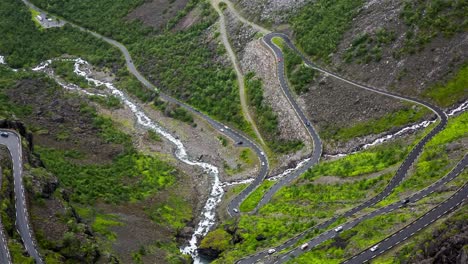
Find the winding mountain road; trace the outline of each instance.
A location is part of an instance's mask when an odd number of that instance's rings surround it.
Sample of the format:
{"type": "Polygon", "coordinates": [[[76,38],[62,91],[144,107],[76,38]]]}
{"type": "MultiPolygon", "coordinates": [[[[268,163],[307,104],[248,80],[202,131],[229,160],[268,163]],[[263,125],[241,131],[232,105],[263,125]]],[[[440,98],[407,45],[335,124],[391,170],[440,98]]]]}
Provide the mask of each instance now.
{"type": "MultiPolygon", "coordinates": [[[[279,251],[293,245],[312,230],[317,229],[324,229],[328,227],[341,217],[347,218],[362,210],[371,206],[379,202],[389,195],[402,181],[411,167],[422,151],[425,145],[437,134],[445,128],[448,118],[444,111],[438,107],[421,100],[381,90],[371,87],[363,85],[340,76],[319,67],[313,63],[294,46],[287,35],[280,33],[269,33],[263,37],[264,44],[270,48],[277,59],[278,63],[279,78],[281,83],[282,88],[291,103],[295,104],[294,98],[290,94],[286,94],[289,90],[284,73],[284,57],[281,48],[273,43],[273,38],[281,38],[285,44],[299,55],[307,66],[323,73],[362,89],[388,96],[401,100],[407,101],[421,105],[433,111],[438,117],[440,121],[435,128],[434,128],[419,141],[400,166],[395,175],[382,192],[372,198],[340,215],[334,217],[313,227],[308,229],[274,248],[279,251]]],[[[284,184],[279,184],[276,190],[268,190],[257,207],[258,208],[268,202],[277,190],[294,179],[293,175],[297,177],[300,175],[295,172],[287,177],[290,179],[284,184]]],[[[239,260],[237,263],[254,263],[268,255],[267,251],[263,251],[239,260]]],[[[300,168],[305,171],[310,165],[300,168]]]]}
{"type": "Polygon", "coordinates": [[[343,264],[347,263],[352,264],[364,263],[389,250],[412,236],[416,233],[425,228],[441,217],[452,211],[465,202],[468,197],[468,183],[467,183],[447,200],[435,207],[425,214],[402,229],[367,249],[350,259],[343,262],[343,264]],[[377,250],[371,250],[374,246],[377,250]]]}
{"type": "MultiPolygon", "coordinates": [[[[424,198],[433,193],[449,182],[456,178],[461,173],[462,173],[468,164],[468,155],[465,155],[463,159],[445,176],[426,188],[402,200],[376,210],[362,216],[356,219],[352,220],[340,225],[343,229],[343,231],[351,229],[364,221],[383,214],[389,213],[400,208],[416,202],[424,198]],[[408,199],[406,204],[401,201],[408,199]]],[[[322,243],[339,235],[333,228],[306,242],[310,245],[306,250],[302,250],[299,246],[281,255],[274,263],[283,263],[294,257],[296,257],[312,249],[322,243]]],[[[466,186],[464,186],[456,193],[451,196],[448,200],[453,200],[448,204],[441,204],[431,210],[432,211],[439,207],[445,210],[445,212],[439,210],[434,218],[431,218],[423,223],[426,226],[449,211],[453,208],[454,201],[459,204],[464,201],[468,193],[467,192],[466,186]]],[[[405,228],[398,231],[399,236],[397,237],[385,240],[385,242],[397,244],[402,241],[398,239],[402,235],[408,237],[412,236],[416,232],[422,229],[412,228],[407,229],[405,228]]],[[[372,256],[378,253],[377,252],[373,252],[372,256]]],[[[380,248],[379,252],[383,250],[385,248],[380,248]]],[[[355,263],[363,263],[361,262],[352,262],[355,263]]]]}
{"type": "Polygon", "coordinates": [[[23,178],[23,170],[22,149],[20,136],[15,132],[7,130],[1,130],[0,132],[4,132],[7,133],[8,137],[0,136],[0,145],[5,145],[9,151],[11,156],[13,171],[15,200],[16,218],[16,226],[27,252],[38,264],[42,264],[43,262],[39,253],[36,247],[36,244],[33,237],[29,222],[29,216],[27,210],[26,200],[24,192],[23,178]]]}
{"type": "MultiPolygon", "coordinates": [[[[314,142],[314,149],[310,161],[300,169],[288,175],[268,190],[256,208],[259,208],[268,202],[277,190],[286,185],[319,161],[322,150],[322,145],[319,137],[313,127],[295,101],[288,87],[284,72],[284,61],[283,54],[280,48],[273,44],[272,39],[276,37],[282,38],[288,46],[300,55],[307,66],[357,87],[388,96],[422,105],[433,111],[438,117],[441,122],[419,141],[401,165],[392,179],[383,191],[369,200],[346,212],[314,227],[314,229],[321,229],[329,227],[339,217],[348,217],[379,202],[390,194],[395,187],[399,185],[406,175],[408,171],[423,149],[426,143],[438,133],[443,130],[447,123],[447,116],[442,110],[435,106],[421,100],[400,95],[360,84],[337,75],[314,64],[295,47],[286,35],[279,33],[269,33],[263,39],[264,43],[271,49],[278,60],[278,71],[282,89],[288,100],[307,129],[314,142]]],[[[259,158],[261,167],[258,175],[252,183],[230,202],[228,209],[229,214],[235,214],[241,202],[254,190],[258,187],[265,178],[268,172],[268,161],[262,149],[255,143],[239,132],[220,123],[191,107],[165,94],[160,92],[160,97],[165,100],[176,104],[201,117],[215,128],[224,130],[224,134],[236,142],[243,141],[245,146],[252,148],[259,158]]],[[[126,47],[117,41],[110,39],[95,32],[89,31],[75,24],[67,22],[71,25],[84,31],[88,32],[118,48],[124,55],[128,70],[141,82],[151,90],[157,88],[144,78],[136,68],[126,47]]],[[[27,221],[27,215],[21,215],[18,219],[23,219],[25,231],[18,230],[22,236],[28,251],[40,263],[40,258],[35,248],[27,221]],[[26,241],[28,236],[25,232],[29,233],[30,242],[26,241]]],[[[440,217],[441,210],[437,209],[421,218],[425,224],[440,217]]],[[[277,248],[278,250],[293,245],[304,236],[310,230],[306,231],[291,239],[277,248]]],[[[239,261],[239,263],[253,263],[267,255],[264,251],[239,261]]],[[[459,203],[462,196],[466,196],[466,186],[450,199],[459,203]]],[[[445,209],[454,207],[453,202],[444,203],[439,206],[445,209]]],[[[328,231],[313,239],[326,238],[334,232],[328,231]]],[[[27,1],[23,0],[28,6],[39,11],[44,12],[27,1]]],[[[24,208],[24,214],[26,213],[25,205],[17,207],[17,213],[19,212],[18,208],[24,208]]],[[[292,251],[295,257],[303,252],[292,251]]],[[[16,155],[20,157],[21,153],[12,153],[12,159],[16,155]]],[[[22,193],[24,204],[24,194],[21,189],[17,192],[22,193]]],[[[362,258],[369,257],[365,251],[362,258]]],[[[17,185],[15,175],[15,194],[17,185]]],[[[385,207],[385,210],[390,210],[390,207],[385,207]]],[[[352,228],[351,224],[345,228],[352,228]]],[[[16,171],[22,169],[21,165],[16,171]]],[[[18,167],[18,162],[14,163],[18,167]]]]}
{"type": "MultiPolygon", "coordinates": [[[[351,229],[364,221],[385,213],[389,213],[406,205],[401,201],[408,199],[407,204],[414,203],[433,193],[441,187],[454,179],[468,167],[468,155],[465,155],[451,171],[445,176],[440,179],[436,182],[422,190],[417,192],[406,198],[399,201],[378,209],[362,216],[342,224],[343,231],[351,229]]],[[[307,250],[303,250],[299,247],[296,247],[283,254],[275,256],[270,262],[277,263],[283,263],[312,249],[322,243],[337,236],[340,234],[333,229],[330,229],[307,241],[308,246],[307,250]]],[[[297,244],[300,240],[304,239],[308,232],[303,232],[277,247],[273,247],[277,252],[281,251],[297,244]]],[[[264,251],[240,260],[236,263],[248,264],[246,263],[254,263],[265,258],[269,255],[267,251],[264,251]]],[[[323,229],[328,227],[337,219],[333,217],[333,221],[329,220],[312,228],[314,229],[323,229]]],[[[457,196],[459,194],[454,194],[452,197],[456,196],[456,201],[461,202],[465,198],[457,196]]],[[[415,233],[415,229],[409,229],[410,233],[405,231],[408,237],[415,233]]],[[[443,208],[447,209],[450,206],[444,205],[443,208]]],[[[391,240],[396,242],[398,240],[391,240]]]]}

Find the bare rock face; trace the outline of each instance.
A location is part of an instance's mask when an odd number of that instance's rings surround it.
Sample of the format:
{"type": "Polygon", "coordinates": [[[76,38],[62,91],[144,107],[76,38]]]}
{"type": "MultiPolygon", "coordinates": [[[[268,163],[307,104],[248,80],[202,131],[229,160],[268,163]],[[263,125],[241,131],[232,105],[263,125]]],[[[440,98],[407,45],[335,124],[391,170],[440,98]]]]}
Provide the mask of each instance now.
{"type": "MultiPolygon", "coordinates": [[[[394,112],[405,107],[405,103],[390,97],[374,93],[348,84],[334,78],[320,74],[310,87],[308,92],[301,95],[298,99],[298,103],[311,121],[320,133],[335,127],[351,126],[355,124],[368,121],[379,118],[388,113],[394,112]]],[[[364,143],[370,143],[380,135],[369,135],[360,138],[356,138],[347,142],[333,142],[329,140],[324,141],[324,153],[328,154],[335,153],[343,153],[351,151],[357,146],[364,143]]]]}
{"type": "Polygon", "coordinates": [[[236,16],[229,10],[231,9],[226,9],[224,14],[226,18],[226,27],[230,42],[234,52],[241,58],[244,56],[245,46],[246,48],[247,43],[253,40],[257,31],[248,25],[245,24],[238,20],[236,16]]]}
{"type": "Polygon", "coordinates": [[[466,32],[458,33],[449,38],[438,36],[425,45],[423,49],[413,54],[405,54],[400,58],[394,53],[403,47],[408,31],[408,27],[400,16],[403,6],[403,1],[383,1],[369,0],[360,11],[358,16],[354,18],[349,30],[345,33],[336,53],[332,55],[332,64],[338,69],[342,69],[346,75],[355,80],[367,83],[379,88],[393,90],[403,94],[417,96],[427,88],[438,82],[447,80],[461,67],[468,57],[468,36],[466,32]],[[356,37],[366,33],[373,37],[379,29],[384,29],[388,32],[393,32],[395,40],[388,44],[382,46],[381,60],[377,61],[371,61],[367,63],[344,62],[344,56],[347,49],[352,46],[352,42],[356,37]]]}
{"type": "Polygon", "coordinates": [[[466,204],[459,210],[461,210],[452,217],[445,221],[445,223],[432,232],[432,235],[426,240],[420,241],[419,245],[412,249],[413,251],[410,255],[410,259],[406,263],[426,263],[457,264],[467,263],[468,257],[468,251],[466,247],[468,240],[468,227],[466,219],[463,218],[463,212],[466,216],[466,204]]]}
{"type": "Polygon", "coordinates": [[[296,12],[305,4],[311,0],[234,0],[232,1],[240,7],[242,13],[246,15],[249,19],[260,23],[276,25],[284,24],[287,20],[290,15],[296,12]]]}

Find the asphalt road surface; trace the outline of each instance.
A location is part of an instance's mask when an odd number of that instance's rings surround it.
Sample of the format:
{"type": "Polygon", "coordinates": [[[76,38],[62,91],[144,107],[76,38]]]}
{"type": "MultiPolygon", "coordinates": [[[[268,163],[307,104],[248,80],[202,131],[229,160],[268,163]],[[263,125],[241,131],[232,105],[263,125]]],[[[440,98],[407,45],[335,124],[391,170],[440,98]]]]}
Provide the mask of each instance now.
{"type": "Polygon", "coordinates": [[[8,137],[0,136],[0,144],[7,147],[11,156],[13,169],[14,187],[15,198],[16,220],[16,226],[28,254],[35,259],[36,263],[42,264],[43,262],[37,250],[36,245],[33,239],[32,230],[29,224],[29,216],[28,216],[22,175],[23,171],[21,137],[14,132],[5,130],[1,130],[0,132],[4,132],[8,133],[8,137]]]}
{"type": "MultiPolygon", "coordinates": [[[[405,205],[402,201],[408,199],[407,205],[408,204],[414,203],[431,194],[445,184],[458,176],[468,165],[468,155],[465,155],[463,159],[457,164],[455,168],[442,178],[428,187],[402,200],[376,210],[341,225],[344,231],[353,228],[361,222],[379,215],[391,212],[405,205]]],[[[307,241],[308,245],[307,250],[303,250],[297,247],[285,253],[269,259],[269,262],[278,263],[282,263],[287,261],[292,258],[296,257],[324,242],[337,236],[339,234],[333,229],[326,231],[319,235],[307,241]]],[[[307,232],[304,232],[294,237],[277,247],[272,247],[278,252],[294,245],[304,238],[307,232]]],[[[264,260],[269,255],[267,251],[259,252],[256,255],[250,256],[237,262],[243,264],[250,263],[254,263],[260,260],[264,260]]],[[[314,229],[322,229],[327,227],[337,219],[335,217],[333,221],[329,220],[324,223],[314,227],[314,229]]]]}
{"type": "MultiPolygon", "coordinates": [[[[296,114],[301,121],[313,141],[313,151],[309,161],[307,162],[301,167],[282,178],[277,182],[265,193],[255,209],[257,210],[269,202],[275,193],[281,188],[287,185],[310,168],[318,163],[322,155],[323,146],[319,135],[312,124],[307,118],[300,107],[298,105],[289,87],[287,79],[285,76],[284,63],[281,50],[274,45],[268,45],[268,39],[264,38],[267,44],[276,55],[278,61],[277,64],[277,71],[282,90],[296,114]]],[[[242,200],[246,198],[243,196],[242,200]]]]}
{"type": "Polygon", "coordinates": [[[435,221],[446,214],[452,211],[463,203],[464,203],[468,195],[468,184],[465,185],[447,200],[425,214],[409,225],[376,244],[350,259],[343,262],[343,264],[347,263],[351,264],[364,263],[369,261],[379,255],[391,249],[415,234],[435,221]],[[375,246],[377,246],[373,252],[371,248],[375,246]]]}
{"type": "MultiPolygon", "coordinates": [[[[414,203],[433,193],[435,191],[458,176],[465,169],[468,164],[468,155],[465,155],[463,159],[459,162],[455,168],[445,176],[428,187],[406,198],[371,212],[358,218],[345,223],[341,225],[343,231],[351,229],[364,221],[383,214],[389,213],[411,203],[414,203]],[[408,199],[407,203],[402,202],[406,199],[408,199]]],[[[331,239],[338,236],[339,232],[336,232],[333,228],[312,239],[307,242],[309,246],[306,251],[298,247],[278,257],[279,258],[273,262],[276,263],[283,263],[308,251],[327,240],[331,239]]],[[[398,231],[409,236],[414,234],[416,229],[411,229],[404,231],[398,231]]],[[[451,210],[453,203],[450,203],[446,205],[438,205],[447,210],[451,210]]],[[[456,197],[457,201],[462,202],[459,198],[459,192],[463,190],[463,188],[449,199],[456,197]]],[[[430,219],[425,222],[426,226],[441,216],[439,213],[434,220],[430,219]]],[[[392,239],[388,242],[396,242],[397,240],[392,239]]],[[[378,250],[379,252],[384,249],[383,248],[378,250]]],[[[361,262],[352,262],[355,263],[363,263],[361,262]]],[[[466,192],[465,197],[466,199],[466,192]]]]}
{"type": "MultiPolygon", "coordinates": [[[[3,226],[0,220],[0,263],[4,263],[11,264],[11,257],[9,252],[8,245],[3,228],[3,226]]],[[[0,166],[0,187],[2,184],[1,185],[3,175],[2,173],[2,169],[0,166]]]]}

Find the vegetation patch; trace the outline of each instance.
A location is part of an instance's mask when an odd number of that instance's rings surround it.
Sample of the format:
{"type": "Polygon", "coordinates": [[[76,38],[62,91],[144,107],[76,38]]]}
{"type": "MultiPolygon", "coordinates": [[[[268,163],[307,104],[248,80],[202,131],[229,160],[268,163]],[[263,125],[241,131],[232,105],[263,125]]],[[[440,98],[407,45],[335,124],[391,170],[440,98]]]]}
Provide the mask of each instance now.
{"type": "Polygon", "coordinates": [[[0,118],[11,118],[15,117],[22,118],[31,114],[32,110],[30,106],[26,105],[18,105],[11,102],[9,97],[6,92],[10,88],[15,85],[18,79],[24,79],[34,75],[30,73],[26,72],[14,72],[4,66],[0,65],[0,118]]]}
{"type": "Polygon", "coordinates": [[[254,164],[257,157],[255,153],[249,148],[246,148],[241,151],[240,158],[243,162],[249,165],[253,165],[254,164]]]}
{"type": "Polygon", "coordinates": [[[221,252],[225,250],[229,247],[231,235],[224,230],[222,229],[217,229],[209,233],[202,241],[200,247],[205,249],[208,248],[217,251],[221,252]]]}
{"type": "Polygon", "coordinates": [[[120,53],[108,44],[99,41],[93,36],[67,25],[61,28],[53,28],[45,30],[39,30],[31,19],[31,14],[27,7],[15,0],[5,0],[0,2],[0,17],[2,17],[0,24],[0,35],[3,36],[0,42],[0,49],[6,58],[7,63],[14,68],[33,66],[47,59],[58,57],[64,54],[72,54],[84,58],[95,65],[104,66],[110,66],[113,64],[121,65],[123,61],[120,53]]]}
{"type": "Polygon", "coordinates": [[[255,208],[260,201],[264,194],[269,190],[271,186],[272,186],[277,182],[266,180],[256,189],[241,203],[240,208],[239,208],[241,212],[249,212],[255,209],[255,208]]]}
{"type": "Polygon", "coordinates": [[[92,226],[93,231],[100,233],[100,234],[105,236],[109,241],[115,241],[117,237],[115,233],[110,230],[111,227],[116,226],[122,225],[122,223],[118,221],[118,217],[114,215],[106,214],[108,215],[101,214],[97,214],[94,219],[94,223],[93,221],[92,226]]]}
{"type": "Polygon", "coordinates": [[[92,84],[88,82],[85,78],[85,77],[78,75],[74,72],[74,62],[72,61],[66,61],[56,60],[51,63],[51,66],[57,75],[64,79],[65,81],[78,85],[79,87],[84,89],[93,87],[92,86],[92,84]]]}
{"type": "MultiPolygon", "coordinates": [[[[283,188],[275,194],[271,202],[260,209],[257,215],[242,214],[238,223],[226,229],[233,236],[230,240],[231,246],[221,254],[215,263],[230,263],[246,255],[258,250],[276,245],[288,238],[327,219],[364,201],[382,191],[393,176],[395,172],[385,170],[389,166],[400,163],[405,156],[409,148],[404,146],[402,142],[397,141],[357,153],[348,157],[334,161],[320,164],[306,173],[292,185],[283,188]],[[362,176],[356,180],[331,183],[314,183],[315,180],[327,175],[331,175],[343,177],[362,176]],[[370,177],[364,177],[376,172],[381,173],[370,177]]],[[[244,206],[255,199],[251,196],[241,205],[244,206]]]]}
{"type": "Polygon", "coordinates": [[[416,235],[402,246],[398,248],[396,253],[391,251],[375,259],[375,264],[408,263],[412,263],[421,262],[430,259],[437,261],[442,261],[442,258],[451,259],[458,257],[451,254],[457,254],[464,249],[457,242],[457,237],[465,232],[466,234],[466,215],[468,212],[468,207],[465,205],[452,216],[441,223],[436,222],[434,228],[429,228],[416,235]],[[441,250],[448,245],[450,245],[451,250],[441,250]],[[440,252],[443,254],[436,254],[440,252]]]}
{"type": "Polygon", "coordinates": [[[466,99],[468,92],[468,65],[464,65],[458,72],[451,80],[444,84],[437,84],[424,91],[423,95],[435,101],[439,105],[444,107],[448,107],[456,103],[461,97],[466,99]]]}
{"type": "Polygon", "coordinates": [[[165,225],[167,224],[175,230],[180,231],[185,227],[187,222],[191,220],[193,214],[191,205],[186,201],[182,198],[175,195],[171,195],[169,199],[165,202],[150,207],[147,211],[147,213],[154,222],[165,225]]]}
{"type": "MultiPolygon", "coordinates": [[[[157,84],[160,89],[183,101],[188,103],[221,121],[230,123],[244,131],[250,131],[249,124],[245,121],[241,111],[235,72],[230,68],[223,66],[219,58],[225,52],[217,46],[216,36],[209,36],[208,28],[216,21],[217,15],[206,1],[190,1],[184,9],[172,20],[168,22],[167,28],[170,28],[191,9],[196,6],[200,11],[200,21],[185,30],[177,32],[166,30],[157,35],[156,30],[142,25],[135,21],[131,22],[125,21],[125,17],[129,12],[142,4],[142,0],[122,1],[105,0],[101,1],[93,1],[89,0],[74,2],[35,0],[34,3],[50,11],[61,15],[80,25],[127,44],[139,68],[152,82],[157,84]]],[[[143,93],[143,97],[149,98],[143,93]]]]}
{"type": "MultiPolygon", "coordinates": [[[[198,0],[189,0],[187,4],[183,9],[178,11],[176,15],[170,19],[169,20],[166,26],[166,30],[169,30],[174,28],[179,21],[183,18],[201,2],[198,0]]],[[[202,5],[205,5],[205,7],[207,3],[202,1],[202,5]]],[[[170,1],[174,1],[176,0],[172,0],[170,1]]]]}
{"type": "Polygon", "coordinates": [[[319,59],[326,61],[330,60],[329,55],[335,51],[345,31],[350,27],[352,20],[358,13],[359,8],[363,5],[364,1],[360,0],[338,0],[334,1],[322,0],[317,0],[307,4],[295,15],[291,17],[290,22],[298,44],[307,54],[319,59]]]}
{"type": "Polygon", "coordinates": [[[183,122],[185,122],[192,125],[193,126],[197,126],[195,125],[193,115],[185,109],[178,105],[160,100],[161,99],[155,99],[154,102],[154,106],[159,110],[164,113],[165,116],[179,120],[183,122]]]}
{"type": "Polygon", "coordinates": [[[113,95],[109,95],[105,97],[99,96],[91,96],[88,98],[92,101],[96,102],[103,107],[112,110],[124,107],[120,99],[117,97],[113,95]]]}
{"type": "Polygon", "coordinates": [[[92,116],[93,124],[99,131],[99,135],[105,142],[119,144],[126,146],[126,151],[115,158],[111,164],[99,164],[79,165],[74,162],[75,155],[70,156],[67,151],[42,147],[38,146],[36,150],[40,155],[47,169],[57,175],[64,186],[73,189],[74,193],[70,196],[72,201],[84,204],[93,204],[96,200],[101,199],[106,202],[113,203],[140,200],[156,193],[160,190],[172,185],[176,179],[176,170],[166,162],[159,159],[153,156],[148,156],[137,152],[133,149],[130,136],[116,129],[112,120],[106,117],[98,116],[93,108],[83,104],[81,108],[81,114],[87,114],[92,116]]]}
{"type": "MultiPolygon", "coordinates": [[[[232,167],[226,162],[224,162],[224,171],[225,171],[227,175],[234,175],[243,172],[246,168],[251,167],[253,166],[258,159],[255,153],[249,148],[243,148],[238,158],[236,161],[237,164],[233,167],[232,167]]],[[[227,144],[227,140],[223,137],[217,137],[226,140],[226,146],[227,144]]],[[[221,142],[224,143],[224,141],[221,142]]]]}
{"type": "Polygon", "coordinates": [[[360,64],[363,63],[368,63],[372,61],[379,62],[382,56],[382,48],[387,45],[393,42],[396,38],[395,32],[384,28],[378,28],[373,34],[365,33],[358,36],[353,40],[350,47],[346,49],[343,58],[345,62],[349,63],[354,61],[360,64]]]}
{"type": "Polygon", "coordinates": [[[116,203],[141,200],[171,185],[175,182],[176,175],[173,167],[166,163],[154,157],[132,152],[117,157],[111,165],[79,165],[75,164],[66,158],[63,151],[41,147],[37,147],[36,151],[41,157],[47,169],[57,175],[64,186],[73,190],[71,197],[72,201],[84,204],[93,204],[96,200],[101,200],[108,203],[116,203]]]}
{"type": "MultiPolygon", "coordinates": [[[[453,154],[449,158],[449,153],[455,151],[452,149],[447,147],[447,144],[454,142],[462,138],[466,137],[466,129],[468,126],[468,112],[466,112],[454,118],[449,120],[447,127],[429,141],[423,150],[422,154],[414,165],[415,169],[411,176],[404,180],[399,186],[394,189],[393,193],[380,203],[381,205],[385,205],[400,199],[402,193],[419,190],[431,184],[446,174],[458,160],[453,160],[453,154]]],[[[458,151],[466,150],[466,147],[459,145],[458,151]]]]}
{"type": "Polygon", "coordinates": [[[96,1],[92,0],[74,1],[50,0],[32,0],[32,2],[39,7],[49,11],[55,14],[59,14],[69,20],[94,31],[100,32],[107,36],[121,41],[128,42],[133,41],[132,37],[146,35],[152,33],[154,30],[148,27],[143,27],[140,22],[135,21],[130,22],[123,19],[129,12],[144,3],[144,0],[104,0],[96,1]]]}
{"type": "Polygon", "coordinates": [[[398,163],[404,159],[409,152],[411,145],[409,147],[402,142],[394,142],[396,143],[381,145],[376,147],[370,151],[365,151],[347,156],[338,160],[329,162],[322,162],[310,169],[304,174],[304,178],[309,179],[313,179],[319,176],[336,176],[346,178],[380,171],[398,163]]]}
{"type": "Polygon", "coordinates": [[[273,43],[282,49],[284,46],[284,42],[282,38],[278,37],[273,37],[272,40],[273,43]]]}
{"type": "Polygon", "coordinates": [[[15,263],[34,264],[35,260],[31,257],[27,256],[24,255],[24,251],[23,247],[19,242],[15,241],[9,241],[8,243],[8,247],[13,263],[15,263]]]}
{"type": "Polygon", "coordinates": [[[309,85],[314,79],[316,75],[316,71],[313,69],[306,66],[303,61],[301,57],[288,47],[283,50],[285,63],[286,73],[288,77],[288,80],[294,90],[298,94],[302,94],[308,91],[309,85]]]}
{"type": "Polygon", "coordinates": [[[256,76],[251,72],[245,75],[245,84],[247,95],[247,99],[254,112],[257,123],[267,142],[268,147],[270,147],[273,152],[282,154],[289,153],[300,150],[304,145],[303,141],[295,139],[293,140],[280,139],[280,132],[278,128],[278,119],[276,114],[268,103],[264,99],[263,94],[262,81],[254,77],[256,76]]]}
{"type": "Polygon", "coordinates": [[[31,17],[32,20],[39,29],[43,28],[42,27],[40,23],[37,18],[39,15],[40,17],[40,12],[34,9],[30,8],[29,7],[29,11],[31,12],[32,19],[31,17]]]}
{"type": "Polygon", "coordinates": [[[415,105],[413,106],[407,104],[404,108],[395,112],[387,114],[380,118],[348,126],[338,127],[329,126],[324,128],[320,133],[323,139],[331,139],[344,142],[354,138],[372,134],[377,134],[385,132],[396,127],[401,127],[408,124],[420,121],[430,112],[427,108],[415,105]]]}
{"type": "MultiPolygon", "coordinates": [[[[230,123],[243,130],[248,129],[248,124],[244,119],[241,111],[235,72],[217,62],[217,50],[207,42],[206,30],[211,24],[212,20],[198,24],[185,31],[174,33],[170,32],[151,38],[145,39],[131,46],[131,50],[135,54],[140,69],[148,75],[157,84],[159,88],[205,112],[218,120],[230,123]]],[[[214,14],[208,8],[203,12],[207,18],[214,18],[214,14]]]]}
{"type": "Polygon", "coordinates": [[[403,226],[423,213],[419,212],[412,212],[405,208],[402,208],[387,214],[377,216],[362,222],[352,229],[344,231],[335,238],[326,242],[294,259],[287,262],[288,263],[323,263],[324,260],[327,263],[340,263],[354,254],[372,245],[386,237],[396,226],[403,226]]]}
{"type": "Polygon", "coordinates": [[[466,13],[468,6],[468,2],[464,1],[444,1],[438,0],[420,1],[413,1],[405,0],[402,11],[400,15],[404,22],[409,28],[406,33],[403,47],[394,54],[397,57],[407,53],[412,54],[422,50],[426,44],[430,43],[431,40],[438,36],[449,38],[458,33],[466,31],[467,26],[466,13]]]}

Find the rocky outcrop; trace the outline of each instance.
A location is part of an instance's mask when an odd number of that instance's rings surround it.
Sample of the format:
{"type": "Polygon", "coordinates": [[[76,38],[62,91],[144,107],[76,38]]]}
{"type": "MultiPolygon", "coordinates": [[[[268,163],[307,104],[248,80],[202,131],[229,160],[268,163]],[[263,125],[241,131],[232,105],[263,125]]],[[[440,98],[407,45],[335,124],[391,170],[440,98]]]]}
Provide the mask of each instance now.
{"type": "Polygon", "coordinates": [[[226,9],[224,13],[226,20],[226,28],[229,40],[234,51],[239,59],[239,60],[244,57],[244,52],[247,44],[252,41],[255,37],[257,31],[248,25],[245,24],[238,20],[238,18],[234,15],[230,9],[226,9]]]}
{"type": "Polygon", "coordinates": [[[406,252],[405,253],[411,256],[409,260],[402,263],[419,263],[458,264],[468,263],[468,249],[466,246],[468,243],[468,223],[463,216],[466,216],[466,204],[464,209],[463,207],[454,217],[450,218],[442,225],[433,231],[431,236],[425,241],[421,241],[413,250],[414,254],[406,252]]]}
{"type": "Polygon", "coordinates": [[[289,16],[294,13],[298,11],[303,5],[311,0],[233,0],[232,2],[236,4],[241,10],[241,12],[251,20],[257,22],[264,24],[270,24],[274,26],[286,23],[289,16]]]}
{"type": "Polygon", "coordinates": [[[349,30],[344,34],[335,54],[332,54],[332,65],[338,69],[342,69],[344,74],[357,81],[363,82],[382,89],[390,89],[399,93],[415,96],[419,95],[427,88],[438,82],[450,79],[465,62],[468,55],[468,36],[466,32],[456,33],[452,36],[447,38],[440,34],[431,40],[416,52],[399,56],[394,55],[404,47],[409,32],[409,28],[401,17],[404,1],[378,1],[368,0],[359,13],[353,20],[349,30]],[[354,40],[359,36],[366,34],[374,37],[382,28],[394,35],[394,41],[381,46],[381,59],[377,61],[370,61],[366,63],[359,63],[355,61],[346,64],[345,59],[346,50],[351,47],[354,40]]]}
{"type": "Polygon", "coordinates": [[[0,128],[15,130],[16,131],[27,141],[30,152],[33,148],[33,142],[32,137],[33,139],[32,133],[28,132],[25,126],[22,122],[14,120],[2,119],[0,119],[0,128]]]}
{"type": "Polygon", "coordinates": [[[198,253],[206,258],[214,260],[215,259],[219,257],[219,255],[223,252],[210,248],[199,248],[198,251],[198,253]]]}

